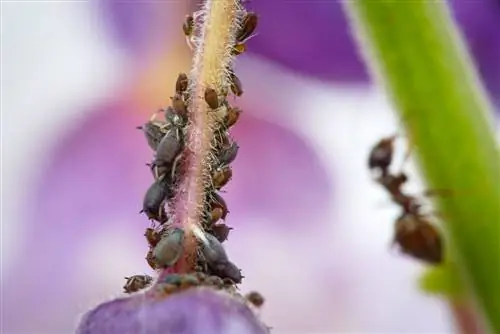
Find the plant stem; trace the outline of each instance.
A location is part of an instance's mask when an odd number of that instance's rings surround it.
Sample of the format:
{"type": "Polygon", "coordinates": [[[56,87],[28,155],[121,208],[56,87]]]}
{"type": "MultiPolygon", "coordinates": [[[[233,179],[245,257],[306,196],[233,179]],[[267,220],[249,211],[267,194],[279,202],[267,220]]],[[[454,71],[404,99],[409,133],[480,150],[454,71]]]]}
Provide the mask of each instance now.
{"type": "Polygon", "coordinates": [[[405,126],[410,139],[415,146],[418,160],[429,185],[434,189],[449,189],[454,191],[453,195],[438,199],[440,211],[443,215],[451,254],[458,261],[460,270],[494,332],[500,332],[500,158],[493,132],[491,106],[449,12],[445,1],[416,1],[350,0],[345,2],[345,7],[368,64],[390,94],[405,126]]]}
{"type": "Polygon", "coordinates": [[[234,45],[236,32],[239,24],[238,13],[240,9],[239,1],[233,0],[206,0],[196,20],[195,28],[198,38],[196,45],[192,70],[190,77],[190,99],[188,106],[190,123],[188,127],[185,156],[186,162],[186,172],[184,178],[181,182],[174,206],[175,217],[174,224],[185,229],[186,233],[185,255],[180,263],[186,267],[184,271],[188,270],[194,257],[195,242],[191,233],[199,224],[201,211],[205,200],[205,190],[210,178],[210,159],[211,145],[214,135],[213,129],[216,119],[216,113],[210,112],[204,97],[204,92],[207,87],[214,89],[220,94],[229,82],[228,69],[231,65],[232,59],[231,51],[234,45]]]}

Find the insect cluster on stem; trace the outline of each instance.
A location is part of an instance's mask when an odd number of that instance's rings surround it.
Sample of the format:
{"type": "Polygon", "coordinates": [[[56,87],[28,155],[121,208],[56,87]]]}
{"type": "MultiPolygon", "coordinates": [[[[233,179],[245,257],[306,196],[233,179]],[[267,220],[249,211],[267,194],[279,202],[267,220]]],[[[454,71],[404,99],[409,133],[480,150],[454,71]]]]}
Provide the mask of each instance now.
{"type": "MultiPolygon", "coordinates": [[[[224,223],[229,211],[226,203],[219,192],[231,180],[233,173],[231,165],[238,155],[239,146],[229,134],[229,129],[237,123],[241,113],[240,109],[229,104],[226,97],[231,93],[240,97],[243,93],[242,83],[231,67],[227,71],[229,80],[228,89],[218,93],[214,88],[205,88],[203,99],[208,107],[208,112],[217,115],[211,146],[210,158],[207,168],[210,172],[210,181],[205,186],[203,207],[199,223],[201,233],[195,233],[196,243],[195,259],[191,270],[182,273],[174,271],[166,276],[162,276],[157,283],[163,287],[164,292],[171,293],[193,286],[208,285],[218,288],[233,289],[244,277],[239,269],[229,258],[222,244],[227,239],[232,228],[224,223]]],[[[141,212],[153,223],[145,231],[144,235],[150,247],[145,258],[152,269],[159,271],[168,268],[174,268],[183,255],[185,242],[185,230],[173,224],[172,218],[175,214],[173,205],[179,190],[179,185],[184,178],[189,167],[187,137],[192,115],[189,106],[193,78],[184,73],[180,73],[177,78],[174,93],[169,106],[154,113],[150,120],[137,128],[143,131],[148,145],[155,152],[152,160],[148,165],[154,180],[145,193],[141,212]]],[[[241,9],[239,20],[241,23],[237,32],[233,55],[242,54],[246,49],[245,43],[252,37],[257,24],[257,14],[241,9]]],[[[124,288],[125,292],[130,293],[146,288],[152,284],[153,279],[146,275],[136,275],[128,278],[124,288]]],[[[194,37],[194,29],[196,13],[187,16],[182,28],[190,46],[194,37]]],[[[246,300],[256,306],[262,305],[264,298],[254,291],[246,300]]]]}
{"type": "MultiPolygon", "coordinates": [[[[393,174],[390,170],[393,161],[394,145],[397,135],[388,137],[383,138],[375,144],[370,153],[368,161],[369,170],[378,172],[376,182],[384,188],[389,194],[393,202],[401,208],[402,212],[395,222],[394,243],[398,245],[402,252],[417,259],[432,265],[437,265],[443,262],[443,239],[440,232],[436,226],[432,223],[430,215],[422,213],[422,205],[415,196],[409,195],[402,191],[403,186],[408,180],[408,176],[402,171],[393,174]]],[[[437,192],[427,191],[427,195],[437,194],[437,192]]]]}

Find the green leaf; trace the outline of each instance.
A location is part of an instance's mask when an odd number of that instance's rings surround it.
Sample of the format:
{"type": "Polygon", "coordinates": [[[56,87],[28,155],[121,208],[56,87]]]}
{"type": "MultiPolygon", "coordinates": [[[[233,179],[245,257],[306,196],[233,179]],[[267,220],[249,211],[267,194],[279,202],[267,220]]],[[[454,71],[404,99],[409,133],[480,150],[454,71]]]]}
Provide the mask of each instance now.
{"type": "Polygon", "coordinates": [[[466,297],[466,293],[463,282],[456,266],[446,262],[445,264],[427,269],[422,275],[419,280],[419,286],[427,293],[444,297],[446,297],[452,300],[462,300],[466,297]]]}

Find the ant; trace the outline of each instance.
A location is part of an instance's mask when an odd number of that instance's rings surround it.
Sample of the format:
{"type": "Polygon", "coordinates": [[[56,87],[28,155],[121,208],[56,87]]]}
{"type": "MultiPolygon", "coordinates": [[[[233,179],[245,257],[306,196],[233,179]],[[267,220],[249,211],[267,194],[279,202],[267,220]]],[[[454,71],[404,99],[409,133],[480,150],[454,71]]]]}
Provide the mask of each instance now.
{"type": "MultiPolygon", "coordinates": [[[[369,170],[381,172],[376,180],[391,196],[392,200],[401,208],[402,212],[395,222],[395,230],[393,243],[398,244],[403,253],[407,254],[415,258],[434,265],[440,264],[443,260],[443,242],[439,231],[430,221],[427,215],[421,212],[422,206],[416,197],[406,194],[402,189],[403,185],[408,181],[408,177],[405,172],[393,173],[388,169],[393,164],[394,146],[394,142],[398,136],[394,135],[389,137],[383,138],[375,144],[370,153],[368,161],[369,170]]],[[[431,191],[426,193],[427,196],[432,195],[431,191]]],[[[405,161],[409,156],[408,152],[405,156],[405,161]]]]}

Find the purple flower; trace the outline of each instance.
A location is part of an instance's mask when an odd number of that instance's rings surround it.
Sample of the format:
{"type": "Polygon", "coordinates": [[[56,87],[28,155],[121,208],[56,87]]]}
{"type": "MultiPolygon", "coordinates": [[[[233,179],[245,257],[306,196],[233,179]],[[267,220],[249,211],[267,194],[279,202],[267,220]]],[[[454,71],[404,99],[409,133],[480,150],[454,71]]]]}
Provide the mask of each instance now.
{"type": "Polygon", "coordinates": [[[206,288],[195,288],[163,298],[142,294],[137,294],[127,298],[121,298],[102,304],[84,316],[76,332],[78,334],[161,334],[165,333],[172,334],[229,334],[233,333],[246,334],[259,334],[268,333],[267,329],[256,317],[252,310],[244,303],[228,294],[219,292],[206,288]]]}

